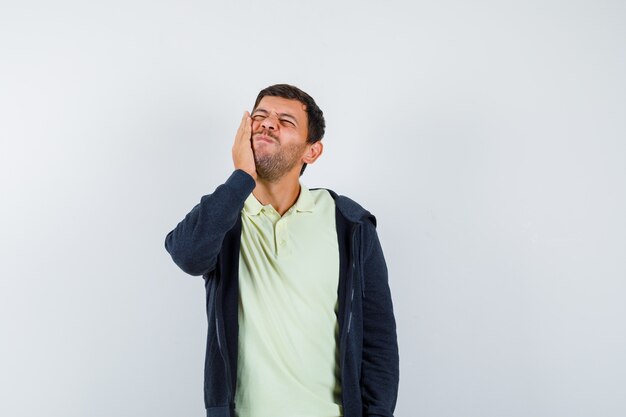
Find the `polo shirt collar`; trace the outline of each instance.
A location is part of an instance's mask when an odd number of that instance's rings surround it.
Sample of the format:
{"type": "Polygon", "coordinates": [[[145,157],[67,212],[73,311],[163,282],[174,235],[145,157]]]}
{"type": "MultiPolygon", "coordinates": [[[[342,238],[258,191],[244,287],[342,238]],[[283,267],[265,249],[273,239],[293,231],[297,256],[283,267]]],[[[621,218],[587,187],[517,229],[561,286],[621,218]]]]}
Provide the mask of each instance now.
{"type": "MultiPolygon", "coordinates": [[[[292,208],[299,212],[312,212],[315,207],[315,201],[312,194],[309,189],[302,184],[300,184],[300,193],[298,198],[292,208]]],[[[260,213],[264,207],[256,198],[253,193],[250,193],[244,204],[243,210],[250,215],[256,215],[260,213]]]]}
{"type": "Polygon", "coordinates": [[[256,198],[253,194],[254,193],[250,193],[250,194],[245,201],[243,210],[248,214],[251,215],[256,215],[260,213],[263,208],[263,206],[256,198]]]}
{"type": "Polygon", "coordinates": [[[307,187],[300,183],[300,194],[294,206],[296,211],[303,212],[312,212],[315,207],[315,201],[312,194],[307,187]]]}

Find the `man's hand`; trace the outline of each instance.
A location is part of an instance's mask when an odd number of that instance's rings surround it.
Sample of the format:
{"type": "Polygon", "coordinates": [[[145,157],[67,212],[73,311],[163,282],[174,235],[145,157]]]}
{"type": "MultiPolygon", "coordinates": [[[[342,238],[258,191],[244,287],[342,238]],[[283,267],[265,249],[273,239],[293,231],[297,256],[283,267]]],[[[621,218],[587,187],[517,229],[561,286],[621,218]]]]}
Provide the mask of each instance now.
{"type": "Polygon", "coordinates": [[[234,165],[235,169],[240,169],[251,175],[256,182],[257,176],[251,140],[251,127],[252,121],[248,112],[245,111],[235,138],[232,153],[234,165]]]}

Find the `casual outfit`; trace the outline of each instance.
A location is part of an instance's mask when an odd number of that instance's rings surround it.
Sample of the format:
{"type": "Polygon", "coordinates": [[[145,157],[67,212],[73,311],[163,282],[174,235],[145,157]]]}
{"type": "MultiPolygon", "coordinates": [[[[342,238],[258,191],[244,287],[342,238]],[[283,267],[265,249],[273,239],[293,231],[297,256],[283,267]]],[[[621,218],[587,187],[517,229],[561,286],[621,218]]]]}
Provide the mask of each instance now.
{"type": "Polygon", "coordinates": [[[269,205],[263,206],[252,193],[256,183],[249,174],[237,169],[227,181],[201,200],[165,239],[165,246],[176,264],[189,275],[203,275],[205,280],[208,326],[204,389],[207,417],[375,417],[392,417],[396,402],[398,381],[398,355],[395,324],[384,259],[375,229],[375,217],[352,200],[325,189],[309,190],[302,185],[298,200],[282,217],[269,205]]]}

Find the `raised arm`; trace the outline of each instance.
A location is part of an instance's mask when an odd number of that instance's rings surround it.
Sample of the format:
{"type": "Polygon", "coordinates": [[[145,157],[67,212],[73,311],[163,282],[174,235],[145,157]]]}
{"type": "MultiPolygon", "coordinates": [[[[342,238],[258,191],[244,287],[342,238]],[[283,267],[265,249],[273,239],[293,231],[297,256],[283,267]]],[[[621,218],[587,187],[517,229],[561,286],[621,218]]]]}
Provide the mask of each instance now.
{"type": "Polygon", "coordinates": [[[165,241],[165,248],[170,254],[174,262],[185,272],[191,275],[202,275],[214,269],[224,236],[235,224],[246,199],[254,188],[255,182],[250,175],[241,170],[235,170],[225,183],[221,185],[211,194],[203,196],[200,201],[171,232],[167,234],[165,241]]]}

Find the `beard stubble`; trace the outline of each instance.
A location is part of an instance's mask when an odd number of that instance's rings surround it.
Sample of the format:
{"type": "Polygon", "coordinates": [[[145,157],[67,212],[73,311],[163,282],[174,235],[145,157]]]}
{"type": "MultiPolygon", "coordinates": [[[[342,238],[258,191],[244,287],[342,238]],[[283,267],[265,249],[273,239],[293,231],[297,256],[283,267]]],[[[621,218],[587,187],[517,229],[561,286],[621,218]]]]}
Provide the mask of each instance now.
{"type": "Polygon", "coordinates": [[[253,151],[256,169],[258,177],[269,182],[276,182],[294,167],[299,161],[300,157],[306,146],[306,143],[300,144],[281,145],[277,138],[270,132],[261,132],[265,135],[270,137],[276,141],[275,144],[269,144],[269,146],[274,146],[278,148],[274,153],[256,152],[253,146],[253,151]]]}

